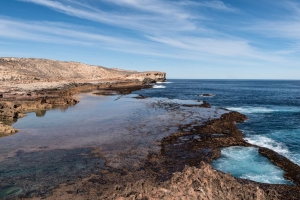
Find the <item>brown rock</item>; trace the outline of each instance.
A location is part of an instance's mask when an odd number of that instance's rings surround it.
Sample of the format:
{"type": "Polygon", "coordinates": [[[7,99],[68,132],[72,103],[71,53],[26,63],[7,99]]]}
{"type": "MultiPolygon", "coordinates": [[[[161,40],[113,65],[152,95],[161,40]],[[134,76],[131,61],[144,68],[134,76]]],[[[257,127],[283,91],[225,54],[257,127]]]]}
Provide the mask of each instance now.
{"type": "Polygon", "coordinates": [[[6,136],[11,135],[17,132],[17,130],[12,127],[8,125],[2,124],[0,122],[0,137],[2,136],[6,136]]]}

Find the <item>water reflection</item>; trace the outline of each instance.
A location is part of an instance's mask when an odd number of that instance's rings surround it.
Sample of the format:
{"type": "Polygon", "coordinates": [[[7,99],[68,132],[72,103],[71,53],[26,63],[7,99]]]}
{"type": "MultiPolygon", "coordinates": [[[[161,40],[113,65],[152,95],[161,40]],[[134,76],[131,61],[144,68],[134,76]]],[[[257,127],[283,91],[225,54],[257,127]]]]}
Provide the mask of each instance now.
{"type": "Polygon", "coordinates": [[[46,110],[37,110],[39,111],[35,111],[36,115],[36,117],[44,117],[46,113],[46,110]]]}

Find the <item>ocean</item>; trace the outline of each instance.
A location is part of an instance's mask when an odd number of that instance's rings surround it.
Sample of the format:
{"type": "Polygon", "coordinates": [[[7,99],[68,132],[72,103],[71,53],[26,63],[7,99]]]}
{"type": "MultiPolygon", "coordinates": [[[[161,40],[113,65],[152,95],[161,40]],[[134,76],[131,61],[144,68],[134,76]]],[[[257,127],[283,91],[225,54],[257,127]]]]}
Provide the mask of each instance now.
{"type": "MultiPolygon", "coordinates": [[[[300,166],[300,81],[286,80],[178,80],[180,79],[173,80],[169,79],[167,83],[159,83],[155,85],[153,89],[137,91],[134,93],[150,97],[159,97],[189,100],[197,100],[209,102],[212,106],[225,108],[245,114],[249,118],[245,123],[238,124],[238,128],[242,131],[246,140],[250,143],[265,147],[272,149],[288,158],[300,166]],[[203,94],[210,94],[210,96],[203,96],[203,94]]],[[[267,159],[259,155],[257,151],[252,148],[238,147],[222,148],[222,156],[212,163],[213,167],[222,171],[228,172],[237,177],[246,178],[260,182],[273,183],[288,183],[282,177],[282,172],[276,170],[277,167],[269,163],[267,159]]]]}

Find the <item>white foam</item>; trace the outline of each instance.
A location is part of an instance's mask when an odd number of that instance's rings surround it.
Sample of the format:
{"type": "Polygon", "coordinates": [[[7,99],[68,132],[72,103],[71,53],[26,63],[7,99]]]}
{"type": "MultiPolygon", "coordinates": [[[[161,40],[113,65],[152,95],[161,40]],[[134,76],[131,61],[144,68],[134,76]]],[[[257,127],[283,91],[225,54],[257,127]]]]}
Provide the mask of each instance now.
{"type": "Polygon", "coordinates": [[[284,171],[279,168],[271,163],[266,157],[262,156],[258,153],[258,149],[253,147],[247,147],[233,146],[231,147],[225,148],[221,150],[221,157],[217,159],[212,162],[212,166],[216,169],[220,170],[224,172],[229,173],[236,177],[248,179],[259,182],[265,183],[288,184],[293,184],[289,181],[284,179],[283,175],[284,171]]]}
{"type": "Polygon", "coordinates": [[[234,146],[226,148],[221,151],[222,155],[226,156],[228,158],[236,160],[244,160],[251,156],[251,152],[257,151],[257,149],[253,147],[248,147],[248,148],[237,146],[234,146]]]}
{"type": "Polygon", "coordinates": [[[299,112],[299,108],[291,107],[276,107],[272,108],[262,107],[254,107],[248,106],[250,107],[227,107],[228,110],[236,111],[242,113],[248,114],[249,113],[264,113],[281,112],[299,112]]]}
{"type": "Polygon", "coordinates": [[[236,111],[242,113],[269,113],[274,112],[274,110],[264,107],[227,107],[228,110],[236,111]]]}
{"type": "Polygon", "coordinates": [[[276,151],[276,152],[284,155],[289,154],[289,151],[287,147],[283,143],[279,142],[276,141],[270,138],[263,136],[257,135],[253,135],[255,136],[246,137],[245,140],[250,143],[256,145],[263,147],[265,147],[273,150],[276,151]]]}
{"type": "Polygon", "coordinates": [[[153,88],[157,88],[155,89],[162,88],[166,88],[166,86],[160,85],[154,85],[153,88]]]}
{"type": "Polygon", "coordinates": [[[282,176],[283,175],[278,174],[278,172],[269,172],[271,173],[255,175],[251,174],[245,174],[241,176],[240,177],[240,178],[252,180],[257,182],[270,183],[279,183],[286,182],[288,183],[289,181],[284,179],[282,176]]]}

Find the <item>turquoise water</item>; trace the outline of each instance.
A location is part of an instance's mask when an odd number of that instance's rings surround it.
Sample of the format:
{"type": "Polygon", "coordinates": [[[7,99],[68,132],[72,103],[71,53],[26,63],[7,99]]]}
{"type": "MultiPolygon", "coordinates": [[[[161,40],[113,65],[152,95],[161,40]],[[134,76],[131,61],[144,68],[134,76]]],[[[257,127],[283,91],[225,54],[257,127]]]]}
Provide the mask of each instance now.
{"type": "Polygon", "coordinates": [[[230,147],[222,149],[220,158],[212,162],[213,167],[224,172],[229,173],[236,177],[240,178],[249,179],[257,182],[279,184],[291,184],[293,183],[283,178],[284,171],[278,167],[274,165],[265,157],[259,154],[257,148],[247,147],[230,147]]]}

